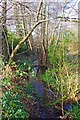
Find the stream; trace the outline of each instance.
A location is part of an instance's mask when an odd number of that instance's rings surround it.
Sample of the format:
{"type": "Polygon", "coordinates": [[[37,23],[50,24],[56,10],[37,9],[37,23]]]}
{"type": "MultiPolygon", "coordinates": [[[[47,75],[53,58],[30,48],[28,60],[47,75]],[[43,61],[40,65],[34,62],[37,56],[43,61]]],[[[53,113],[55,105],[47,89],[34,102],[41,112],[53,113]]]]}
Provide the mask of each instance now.
{"type": "MultiPolygon", "coordinates": [[[[34,88],[38,93],[40,96],[41,98],[43,95],[43,90],[44,86],[42,82],[41,71],[39,70],[38,74],[35,79],[34,82],[34,88]]],[[[35,67],[34,66],[34,71],[36,75],[37,73],[37,69],[39,68],[35,67]]]]}
{"type": "Polygon", "coordinates": [[[38,118],[36,117],[41,118],[51,118],[55,120],[60,120],[60,119],[56,110],[52,110],[46,107],[47,102],[49,101],[49,96],[50,98],[49,94],[50,95],[49,91],[47,91],[43,88],[46,88],[44,87],[44,83],[42,81],[42,71],[40,68],[37,74],[38,67],[34,67],[34,71],[36,74],[36,76],[33,83],[33,86],[36,92],[38,92],[39,96],[42,98],[42,102],[38,103],[38,105],[36,105],[34,109],[34,113],[32,113],[31,118],[38,118]]]}

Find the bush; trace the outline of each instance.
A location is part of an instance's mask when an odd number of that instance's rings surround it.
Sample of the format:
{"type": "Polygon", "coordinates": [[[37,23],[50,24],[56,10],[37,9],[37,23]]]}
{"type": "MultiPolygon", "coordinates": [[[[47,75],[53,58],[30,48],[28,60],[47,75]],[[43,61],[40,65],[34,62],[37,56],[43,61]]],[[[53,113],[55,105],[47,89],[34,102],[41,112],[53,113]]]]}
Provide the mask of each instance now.
{"type": "Polygon", "coordinates": [[[74,34],[67,32],[66,31],[63,35],[63,39],[62,40],[58,40],[58,42],[55,38],[54,42],[53,40],[50,46],[48,51],[48,55],[50,63],[50,68],[48,68],[43,76],[43,79],[47,85],[53,89],[56,101],[55,100],[56,105],[57,103],[61,103],[62,98],[64,103],[65,99],[66,101],[70,99],[75,100],[73,101],[77,100],[76,95],[79,90],[78,83],[78,76],[76,72],[76,69],[74,68],[77,68],[77,62],[74,61],[74,59],[69,60],[69,48],[68,50],[69,44],[70,42],[74,41],[74,34]]]}

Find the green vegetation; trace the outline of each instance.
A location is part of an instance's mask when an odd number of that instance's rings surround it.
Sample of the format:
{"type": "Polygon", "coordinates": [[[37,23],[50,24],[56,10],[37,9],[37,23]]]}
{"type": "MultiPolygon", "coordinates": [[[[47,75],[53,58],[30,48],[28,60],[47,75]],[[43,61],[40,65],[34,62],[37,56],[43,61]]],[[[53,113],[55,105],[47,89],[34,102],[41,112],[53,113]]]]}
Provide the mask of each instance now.
{"type": "Polygon", "coordinates": [[[15,119],[28,119],[32,108],[32,106],[36,99],[40,99],[39,96],[32,86],[29,82],[27,77],[26,78],[24,77],[29,75],[27,74],[30,74],[26,72],[32,71],[32,68],[29,62],[21,63],[23,62],[18,62],[17,66],[15,62],[13,62],[11,66],[7,65],[5,66],[3,70],[4,71],[4,75],[3,73],[4,78],[2,86],[3,91],[2,104],[3,102],[2,111],[2,118],[3,120],[8,119],[10,120],[15,119]]]}
{"type": "MultiPolygon", "coordinates": [[[[48,49],[48,55],[49,63],[48,68],[44,74],[40,77],[43,77],[44,84],[53,94],[51,97],[51,98],[49,96],[47,97],[51,99],[49,101],[48,101],[46,106],[50,108],[51,107],[53,107],[53,110],[57,105],[58,110],[62,111],[62,115],[64,116],[68,116],[70,120],[74,119],[79,120],[80,118],[80,106],[78,100],[79,86],[78,76],[77,69],[78,71],[78,66],[77,53],[74,54],[73,50],[75,49],[73,47],[71,50],[70,43],[72,44],[76,43],[75,39],[76,39],[75,35],[72,33],[68,31],[64,33],[63,36],[62,40],[60,39],[57,40],[56,38],[53,40],[48,49]]],[[[23,62],[19,60],[15,62],[14,62],[10,65],[7,64],[7,65],[3,67],[3,78],[4,76],[2,88],[3,92],[2,102],[3,102],[2,114],[2,118],[3,120],[7,119],[11,120],[12,119],[27,119],[29,118],[32,111],[34,111],[34,103],[38,103],[35,101],[41,102],[42,100],[38,92],[37,93],[32,85],[33,81],[32,82],[34,75],[36,78],[36,73],[34,73],[33,68],[33,67],[30,61],[23,62]]],[[[14,47],[17,45],[20,40],[20,38],[19,36],[15,36],[15,34],[8,32],[8,39],[10,47],[11,47],[12,41],[13,38],[14,40],[14,47]]],[[[23,46],[19,52],[24,50],[25,49],[24,44],[23,46]]]]}
{"type": "Polygon", "coordinates": [[[3,106],[3,110],[2,108],[3,112],[2,119],[8,119],[6,118],[10,119],[14,119],[19,118],[17,119],[22,118],[24,118],[22,119],[27,118],[28,118],[29,114],[29,112],[23,108],[25,107],[24,104],[18,99],[20,99],[20,95],[18,93],[14,93],[13,90],[8,90],[10,91],[5,92],[5,94],[3,98],[2,97],[3,106]]]}
{"type": "MultiPolygon", "coordinates": [[[[70,42],[74,42],[75,40],[75,35],[71,33],[67,33],[69,32],[63,34],[63,39],[61,40],[56,40],[56,39],[52,41],[52,43],[49,48],[49,54],[48,54],[49,56],[50,66],[43,76],[43,81],[47,84],[48,88],[52,88],[51,89],[54,93],[54,100],[51,101],[53,102],[49,104],[53,105],[54,105],[54,106],[59,104],[62,110],[62,111],[64,115],[64,104],[68,104],[70,103],[68,102],[73,103],[78,100],[77,95],[78,91],[79,93],[79,88],[78,73],[76,72],[78,67],[78,59],[76,54],[74,55],[73,56],[70,52],[69,54],[69,44],[70,42]],[[74,56],[74,60],[73,58],[74,56]]],[[[77,109],[78,114],[79,108],[76,108],[78,107],[74,105],[72,110],[70,111],[70,115],[71,114],[75,117],[76,113],[75,113],[74,109],[77,109]]],[[[73,52],[72,50],[71,52],[73,52]]]]}
{"type": "MultiPolygon", "coordinates": [[[[13,50],[15,48],[17,44],[21,41],[22,38],[18,35],[16,35],[12,32],[8,31],[7,34],[9,45],[9,46],[11,50],[13,46],[13,50]]],[[[22,48],[18,50],[18,53],[25,51],[27,48],[27,44],[24,44],[20,47],[22,48]]]]}
{"type": "Polygon", "coordinates": [[[80,46],[79,35],[80,37],[79,31],[80,31],[79,27],[80,19],[77,18],[79,12],[78,7],[80,4],[78,4],[78,0],[66,0],[65,2],[57,0],[57,2],[52,2],[49,0],[40,0],[37,2],[31,1],[33,2],[28,2],[25,0],[0,0],[0,16],[1,14],[0,21],[0,61],[0,105],[3,104],[0,107],[0,119],[2,116],[2,120],[32,120],[33,118],[37,120],[40,119],[48,118],[66,120],[80,120],[80,75],[79,61],[80,57],[80,46]]]}
{"type": "Polygon", "coordinates": [[[69,114],[70,115],[70,119],[76,118],[74,119],[79,120],[80,120],[80,107],[79,103],[75,102],[75,103],[71,105],[71,109],[67,110],[66,115],[69,114]]]}

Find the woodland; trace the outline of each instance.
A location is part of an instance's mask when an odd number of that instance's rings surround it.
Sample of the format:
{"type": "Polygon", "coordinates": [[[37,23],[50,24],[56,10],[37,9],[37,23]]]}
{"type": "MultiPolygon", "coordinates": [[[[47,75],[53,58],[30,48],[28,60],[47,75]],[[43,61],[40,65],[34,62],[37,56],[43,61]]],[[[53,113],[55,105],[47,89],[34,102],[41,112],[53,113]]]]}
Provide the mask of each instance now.
{"type": "Polygon", "coordinates": [[[59,120],[80,120],[80,43],[79,39],[80,33],[79,35],[80,28],[79,30],[80,18],[80,3],[76,0],[63,0],[65,1],[53,0],[55,1],[49,0],[32,1],[24,0],[2,0],[0,3],[0,116],[1,120],[36,120],[43,119],[48,120],[46,119],[59,120]]]}

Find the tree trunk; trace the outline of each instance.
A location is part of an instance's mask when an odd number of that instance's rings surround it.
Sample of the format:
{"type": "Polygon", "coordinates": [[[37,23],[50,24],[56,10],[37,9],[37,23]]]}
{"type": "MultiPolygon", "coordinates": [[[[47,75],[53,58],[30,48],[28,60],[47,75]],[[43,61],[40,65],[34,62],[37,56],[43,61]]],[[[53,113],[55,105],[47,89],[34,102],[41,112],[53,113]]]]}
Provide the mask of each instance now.
{"type": "Polygon", "coordinates": [[[2,27],[1,31],[2,29],[2,53],[5,59],[5,61],[9,59],[9,50],[8,45],[7,34],[6,21],[6,10],[7,4],[6,0],[4,0],[2,3],[3,8],[2,11],[2,20],[3,22],[2,27]]]}
{"type": "MultiPolygon", "coordinates": [[[[46,36],[45,32],[47,32],[45,30],[46,26],[46,22],[44,22],[42,26],[42,42],[43,40],[42,45],[43,52],[42,63],[45,64],[46,64],[46,37],[44,36],[46,36]]],[[[46,18],[46,0],[45,0],[43,6],[43,15],[44,13],[43,20],[47,19],[46,18]]]]}
{"type": "MultiPolygon", "coordinates": [[[[28,40],[30,49],[32,50],[33,48],[32,41],[33,43],[33,37],[32,32],[28,40]]],[[[29,21],[29,29],[31,29],[31,15],[30,13],[28,17],[29,21]]]]}
{"type": "Polygon", "coordinates": [[[17,34],[22,37],[23,35],[21,23],[20,16],[20,8],[19,10],[20,5],[15,1],[14,8],[14,14],[15,22],[16,30],[16,34],[17,34]]]}
{"type": "MultiPolygon", "coordinates": [[[[2,100],[1,102],[2,94],[2,86],[1,88],[2,84],[2,31],[0,31],[0,118],[3,118],[1,117],[2,115],[2,100]]],[[[0,25],[0,30],[2,30],[1,26],[0,25]]],[[[1,23],[1,19],[0,21],[1,23]]]]}
{"type": "Polygon", "coordinates": [[[40,24],[47,21],[48,20],[42,20],[40,21],[35,24],[27,35],[28,36],[26,36],[20,41],[12,52],[12,53],[9,60],[9,64],[11,64],[11,62],[12,62],[15,55],[17,51],[21,46],[24,42],[26,42],[36,27],[40,24]]]}
{"type": "MultiPolygon", "coordinates": [[[[48,63],[48,40],[49,36],[48,35],[48,31],[49,21],[46,21],[46,28],[45,32],[46,36],[46,47],[45,51],[46,59],[46,66],[48,63]]],[[[46,7],[46,19],[49,19],[49,2],[48,0],[48,5],[46,7]]]]}

